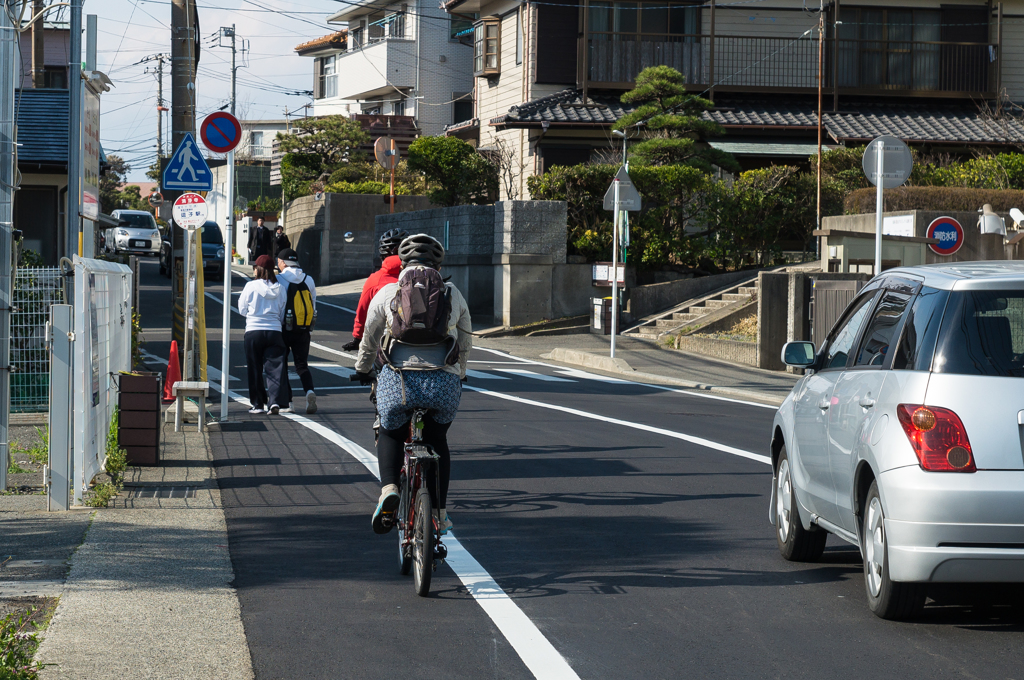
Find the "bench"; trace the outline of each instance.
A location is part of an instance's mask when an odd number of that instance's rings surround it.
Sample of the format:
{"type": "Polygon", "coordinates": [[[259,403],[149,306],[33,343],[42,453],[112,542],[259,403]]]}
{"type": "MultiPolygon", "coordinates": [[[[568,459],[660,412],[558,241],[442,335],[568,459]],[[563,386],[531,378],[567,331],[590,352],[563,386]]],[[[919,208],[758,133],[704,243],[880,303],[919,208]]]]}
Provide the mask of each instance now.
{"type": "Polygon", "coordinates": [[[205,419],[205,403],[209,388],[209,383],[201,381],[178,381],[173,384],[172,389],[176,407],[174,432],[181,430],[183,420],[184,402],[186,398],[193,397],[197,398],[199,411],[198,416],[198,431],[203,431],[205,419]]]}

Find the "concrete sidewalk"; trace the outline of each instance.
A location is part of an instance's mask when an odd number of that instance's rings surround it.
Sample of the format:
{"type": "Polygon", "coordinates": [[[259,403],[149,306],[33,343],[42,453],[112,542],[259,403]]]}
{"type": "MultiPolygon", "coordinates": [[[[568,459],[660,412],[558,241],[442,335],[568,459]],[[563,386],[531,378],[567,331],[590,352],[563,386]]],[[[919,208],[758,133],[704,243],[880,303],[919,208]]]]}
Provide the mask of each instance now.
{"type": "Polygon", "coordinates": [[[644,382],[671,385],[711,392],[735,398],[749,399],[777,405],[781,403],[800,377],[792,374],[764,370],[679,351],[660,348],[649,342],[620,336],[617,341],[615,362],[609,359],[610,337],[591,334],[570,334],[533,337],[520,336],[474,339],[475,346],[505,351],[516,356],[557,364],[580,366],[597,373],[644,382]]]}
{"type": "MultiPolygon", "coordinates": [[[[49,594],[60,597],[48,629],[43,632],[37,658],[48,665],[41,678],[72,678],[139,677],[159,679],[209,678],[247,680],[254,676],[235,591],[225,521],[206,436],[189,427],[187,432],[175,433],[171,424],[164,431],[161,466],[129,469],[124,490],[108,509],[51,513],[40,509],[3,512],[5,496],[0,498],[0,530],[7,536],[21,531],[19,555],[29,559],[54,556],[48,572],[39,571],[20,582],[25,590],[38,579],[54,584],[49,594]]],[[[2,569],[0,579],[7,579],[13,570],[2,569]]]]}

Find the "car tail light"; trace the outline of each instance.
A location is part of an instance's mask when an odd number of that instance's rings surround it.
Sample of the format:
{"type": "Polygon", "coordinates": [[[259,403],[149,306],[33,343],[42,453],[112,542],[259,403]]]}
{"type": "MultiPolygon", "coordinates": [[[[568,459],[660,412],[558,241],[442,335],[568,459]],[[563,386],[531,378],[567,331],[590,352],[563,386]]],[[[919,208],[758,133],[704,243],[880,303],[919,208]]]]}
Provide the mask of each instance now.
{"type": "Polygon", "coordinates": [[[898,418],[919,460],[921,467],[928,471],[963,472],[976,472],[976,467],[968,437],[962,422],[955,412],[949,409],[919,405],[900,404],[897,408],[898,418]]]}

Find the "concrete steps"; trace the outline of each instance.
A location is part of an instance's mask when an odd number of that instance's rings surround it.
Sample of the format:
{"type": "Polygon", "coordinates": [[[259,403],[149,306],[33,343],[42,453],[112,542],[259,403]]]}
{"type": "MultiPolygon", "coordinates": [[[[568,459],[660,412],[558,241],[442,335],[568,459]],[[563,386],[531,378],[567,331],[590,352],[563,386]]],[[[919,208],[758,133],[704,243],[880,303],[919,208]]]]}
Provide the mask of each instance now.
{"type": "Polygon", "coordinates": [[[727,313],[749,303],[757,294],[757,285],[749,285],[757,279],[752,279],[701,298],[688,302],[648,320],[639,326],[628,331],[624,335],[648,339],[656,339],[684,328],[692,332],[709,323],[722,317],[721,311],[727,313]]]}

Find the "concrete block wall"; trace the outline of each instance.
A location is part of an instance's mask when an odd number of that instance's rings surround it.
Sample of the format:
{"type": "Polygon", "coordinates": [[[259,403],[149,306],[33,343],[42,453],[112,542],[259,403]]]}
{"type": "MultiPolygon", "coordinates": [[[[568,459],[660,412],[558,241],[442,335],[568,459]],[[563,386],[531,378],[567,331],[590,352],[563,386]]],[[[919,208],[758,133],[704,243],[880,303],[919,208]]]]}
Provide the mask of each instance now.
{"type": "Polygon", "coordinates": [[[494,254],[550,254],[553,265],[566,263],[567,237],[567,203],[560,201],[499,201],[494,206],[494,254]]]}
{"type": "Polygon", "coordinates": [[[445,224],[448,223],[448,247],[446,251],[446,260],[453,256],[485,255],[489,259],[493,252],[493,240],[495,207],[491,205],[465,205],[445,208],[439,208],[389,215],[381,215],[376,218],[375,231],[377,238],[390,229],[402,229],[411,234],[425,233],[445,243],[445,224]]]}

